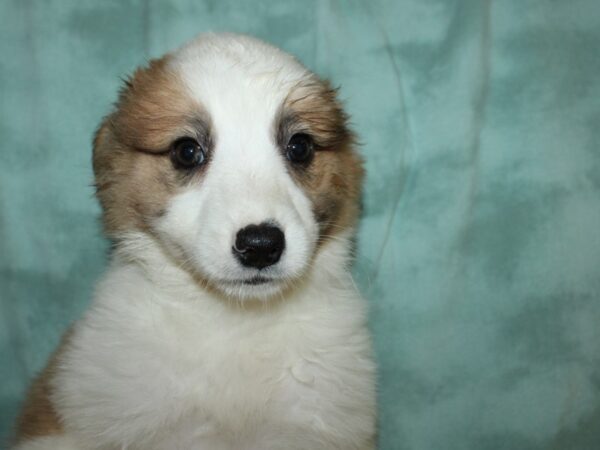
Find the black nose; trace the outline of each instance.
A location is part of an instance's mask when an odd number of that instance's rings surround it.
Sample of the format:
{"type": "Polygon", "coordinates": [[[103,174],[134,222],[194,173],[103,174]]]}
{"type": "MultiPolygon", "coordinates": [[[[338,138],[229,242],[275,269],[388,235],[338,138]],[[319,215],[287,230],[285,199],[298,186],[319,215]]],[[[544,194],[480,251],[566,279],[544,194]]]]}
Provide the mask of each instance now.
{"type": "Polygon", "coordinates": [[[269,224],[262,224],[258,225],[250,225],[238,231],[233,252],[242,265],[249,267],[254,267],[260,269],[275,264],[279,259],[285,247],[285,237],[280,228],[269,224]]]}

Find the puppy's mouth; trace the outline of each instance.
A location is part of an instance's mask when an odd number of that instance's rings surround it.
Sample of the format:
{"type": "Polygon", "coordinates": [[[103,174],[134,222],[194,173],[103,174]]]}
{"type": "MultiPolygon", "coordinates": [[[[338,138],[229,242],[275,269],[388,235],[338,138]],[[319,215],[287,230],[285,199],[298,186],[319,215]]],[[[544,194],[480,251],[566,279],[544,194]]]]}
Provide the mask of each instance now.
{"type": "Polygon", "coordinates": [[[248,279],[244,280],[240,280],[240,283],[246,285],[260,285],[270,283],[274,281],[272,278],[269,278],[261,276],[255,276],[255,277],[248,279]]]}
{"type": "Polygon", "coordinates": [[[243,285],[254,286],[267,284],[276,282],[276,280],[272,278],[257,275],[251,278],[235,280],[228,280],[224,281],[224,284],[231,285],[243,285]]]}
{"type": "Polygon", "coordinates": [[[274,296],[287,286],[283,279],[275,277],[275,278],[259,275],[246,278],[219,280],[217,287],[228,296],[232,298],[245,299],[252,299],[265,300],[274,296]]]}

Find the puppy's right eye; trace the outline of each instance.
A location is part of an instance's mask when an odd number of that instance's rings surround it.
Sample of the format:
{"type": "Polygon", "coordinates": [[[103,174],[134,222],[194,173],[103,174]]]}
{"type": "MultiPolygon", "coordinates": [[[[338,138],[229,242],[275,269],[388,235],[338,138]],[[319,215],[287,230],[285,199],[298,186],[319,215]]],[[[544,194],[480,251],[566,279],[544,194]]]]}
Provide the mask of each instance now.
{"type": "Polygon", "coordinates": [[[198,142],[190,138],[182,138],[182,139],[175,141],[172,147],[171,154],[171,159],[175,167],[182,169],[191,169],[201,165],[205,162],[206,156],[205,151],[198,142]]]}

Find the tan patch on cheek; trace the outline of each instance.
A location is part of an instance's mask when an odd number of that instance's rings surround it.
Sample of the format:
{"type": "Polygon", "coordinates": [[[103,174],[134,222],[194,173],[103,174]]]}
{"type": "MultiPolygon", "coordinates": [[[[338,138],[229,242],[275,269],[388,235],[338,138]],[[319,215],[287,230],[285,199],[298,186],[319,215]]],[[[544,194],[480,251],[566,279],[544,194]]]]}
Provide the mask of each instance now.
{"type": "Polygon", "coordinates": [[[130,150],[115,140],[114,136],[109,129],[103,128],[97,134],[94,156],[94,168],[96,175],[97,194],[104,211],[103,218],[105,229],[110,236],[115,237],[124,232],[134,230],[150,230],[152,221],[164,214],[169,201],[181,185],[185,182],[172,166],[167,154],[151,154],[130,150]]]}
{"type": "Polygon", "coordinates": [[[131,174],[131,179],[124,183],[124,194],[129,200],[129,204],[138,219],[138,226],[142,227],[148,225],[148,221],[163,215],[167,204],[169,200],[175,193],[177,186],[177,181],[173,169],[169,167],[169,161],[165,161],[165,157],[155,157],[147,155],[137,155],[137,160],[131,174]]]}
{"type": "Polygon", "coordinates": [[[360,158],[349,143],[334,151],[325,151],[317,152],[306,176],[300,176],[300,181],[313,204],[313,209],[316,219],[319,223],[321,239],[334,235],[355,225],[360,211],[360,201],[363,170],[360,158]]]}

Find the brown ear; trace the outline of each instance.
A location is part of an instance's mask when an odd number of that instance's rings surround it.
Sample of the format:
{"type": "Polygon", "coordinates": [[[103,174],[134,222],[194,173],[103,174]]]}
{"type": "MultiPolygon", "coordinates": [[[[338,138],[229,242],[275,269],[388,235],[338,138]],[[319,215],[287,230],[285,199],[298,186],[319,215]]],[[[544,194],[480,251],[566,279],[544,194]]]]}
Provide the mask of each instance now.
{"type": "Polygon", "coordinates": [[[106,233],[110,235],[119,228],[117,218],[113,217],[115,209],[121,201],[121,197],[118,193],[120,184],[119,177],[125,176],[131,166],[131,157],[128,153],[126,147],[119,143],[113,130],[113,113],[103,119],[94,136],[93,143],[93,168],[95,180],[96,195],[103,210],[103,222],[106,233]]]}
{"type": "Polygon", "coordinates": [[[103,198],[106,191],[110,189],[111,184],[114,153],[119,152],[119,145],[116,140],[111,125],[112,115],[104,118],[99,127],[95,133],[93,141],[93,155],[92,160],[95,179],[96,194],[103,208],[105,208],[103,198]]]}
{"type": "Polygon", "coordinates": [[[102,178],[102,174],[106,172],[106,167],[110,160],[107,156],[108,150],[111,147],[116,143],[109,124],[111,120],[111,116],[107,116],[102,121],[100,125],[95,132],[93,140],[93,151],[92,160],[96,189],[98,190],[103,181],[102,178]]]}

